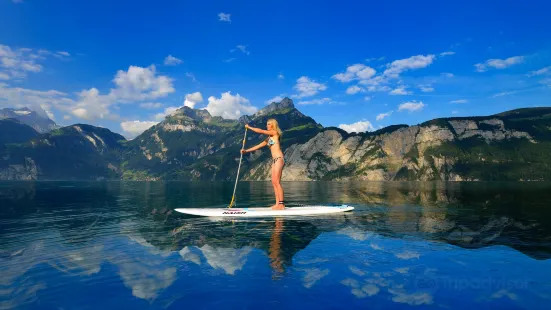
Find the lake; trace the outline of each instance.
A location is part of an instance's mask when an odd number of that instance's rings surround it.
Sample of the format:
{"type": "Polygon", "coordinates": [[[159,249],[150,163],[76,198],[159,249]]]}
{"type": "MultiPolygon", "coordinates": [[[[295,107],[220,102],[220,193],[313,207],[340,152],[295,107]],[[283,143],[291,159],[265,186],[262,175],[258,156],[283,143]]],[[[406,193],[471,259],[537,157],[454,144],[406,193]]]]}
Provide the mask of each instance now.
{"type": "MultiPolygon", "coordinates": [[[[548,309],[551,295],[551,184],[532,182],[519,183],[407,182],[283,182],[285,201],[297,204],[350,204],[356,208],[352,212],[314,217],[222,220],[184,215],[171,210],[188,207],[226,207],[231,199],[234,182],[0,182],[0,309],[351,309],[548,309]]],[[[275,203],[271,182],[239,182],[236,193],[237,207],[268,206],[275,203]]]]}

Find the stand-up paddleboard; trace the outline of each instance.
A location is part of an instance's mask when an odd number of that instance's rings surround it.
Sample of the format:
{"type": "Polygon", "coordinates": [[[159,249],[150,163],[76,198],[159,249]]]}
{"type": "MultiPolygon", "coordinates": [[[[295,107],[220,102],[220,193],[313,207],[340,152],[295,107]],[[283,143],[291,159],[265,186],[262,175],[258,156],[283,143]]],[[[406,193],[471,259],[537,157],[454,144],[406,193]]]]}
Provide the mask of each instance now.
{"type": "Polygon", "coordinates": [[[327,206],[313,205],[311,206],[287,207],[282,210],[274,210],[269,207],[259,208],[177,208],[175,211],[186,214],[192,215],[212,217],[266,217],[289,216],[307,216],[328,214],[339,213],[353,210],[355,208],[347,205],[333,206],[327,206]]]}

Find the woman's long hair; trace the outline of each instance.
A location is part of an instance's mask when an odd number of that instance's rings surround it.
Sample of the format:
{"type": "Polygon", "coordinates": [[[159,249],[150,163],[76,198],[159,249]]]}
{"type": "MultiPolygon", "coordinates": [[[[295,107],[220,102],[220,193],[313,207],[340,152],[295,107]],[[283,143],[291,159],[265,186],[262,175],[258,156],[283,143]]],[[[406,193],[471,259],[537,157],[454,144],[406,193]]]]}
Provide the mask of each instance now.
{"type": "Polygon", "coordinates": [[[281,139],[282,134],[282,130],[281,130],[277,121],[277,120],[272,118],[268,120],[268,123],[271,123],[275,130],[277,131],[280,138],[281,139]]]}

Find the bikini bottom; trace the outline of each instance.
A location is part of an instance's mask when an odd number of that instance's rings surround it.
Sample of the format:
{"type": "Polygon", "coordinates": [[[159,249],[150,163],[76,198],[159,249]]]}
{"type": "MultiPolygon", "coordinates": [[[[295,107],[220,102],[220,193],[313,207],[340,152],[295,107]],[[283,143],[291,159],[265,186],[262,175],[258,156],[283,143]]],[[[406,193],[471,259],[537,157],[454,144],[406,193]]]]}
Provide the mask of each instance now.
{"type": "Polygon", "coordinates": [[[282,156],[278,156],[278,157],[272,159],[272,165],[276,163],[278,159],[282,159],[280,160],[284,161],[284,158],[282,156]]]}

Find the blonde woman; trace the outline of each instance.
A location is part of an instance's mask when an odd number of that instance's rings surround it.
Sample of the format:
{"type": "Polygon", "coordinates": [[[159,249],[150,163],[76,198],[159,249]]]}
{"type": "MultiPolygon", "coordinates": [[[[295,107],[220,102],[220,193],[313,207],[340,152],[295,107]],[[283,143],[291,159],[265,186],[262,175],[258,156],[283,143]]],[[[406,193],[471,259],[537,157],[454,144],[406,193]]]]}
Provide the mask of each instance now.
{"type": "Polygon", "coordinates": [[[274,188],[276,203],[272,208],[273,209],[280,210],[285,208],[284,199],[284,192],[280,183],[284,161],[283,153],[280,146],[280,140],[282,133],[277,121],[274,119],[269,119],[266,125],[268,130],[265,130],[245,125],[246,128],[260,134],[268,135],[268,138],[259,144],[251,148],[244,150],[240,150],[243,154],[257,150],[267,145],[270,149],[272,157],[272,183],[274,188]]]}

